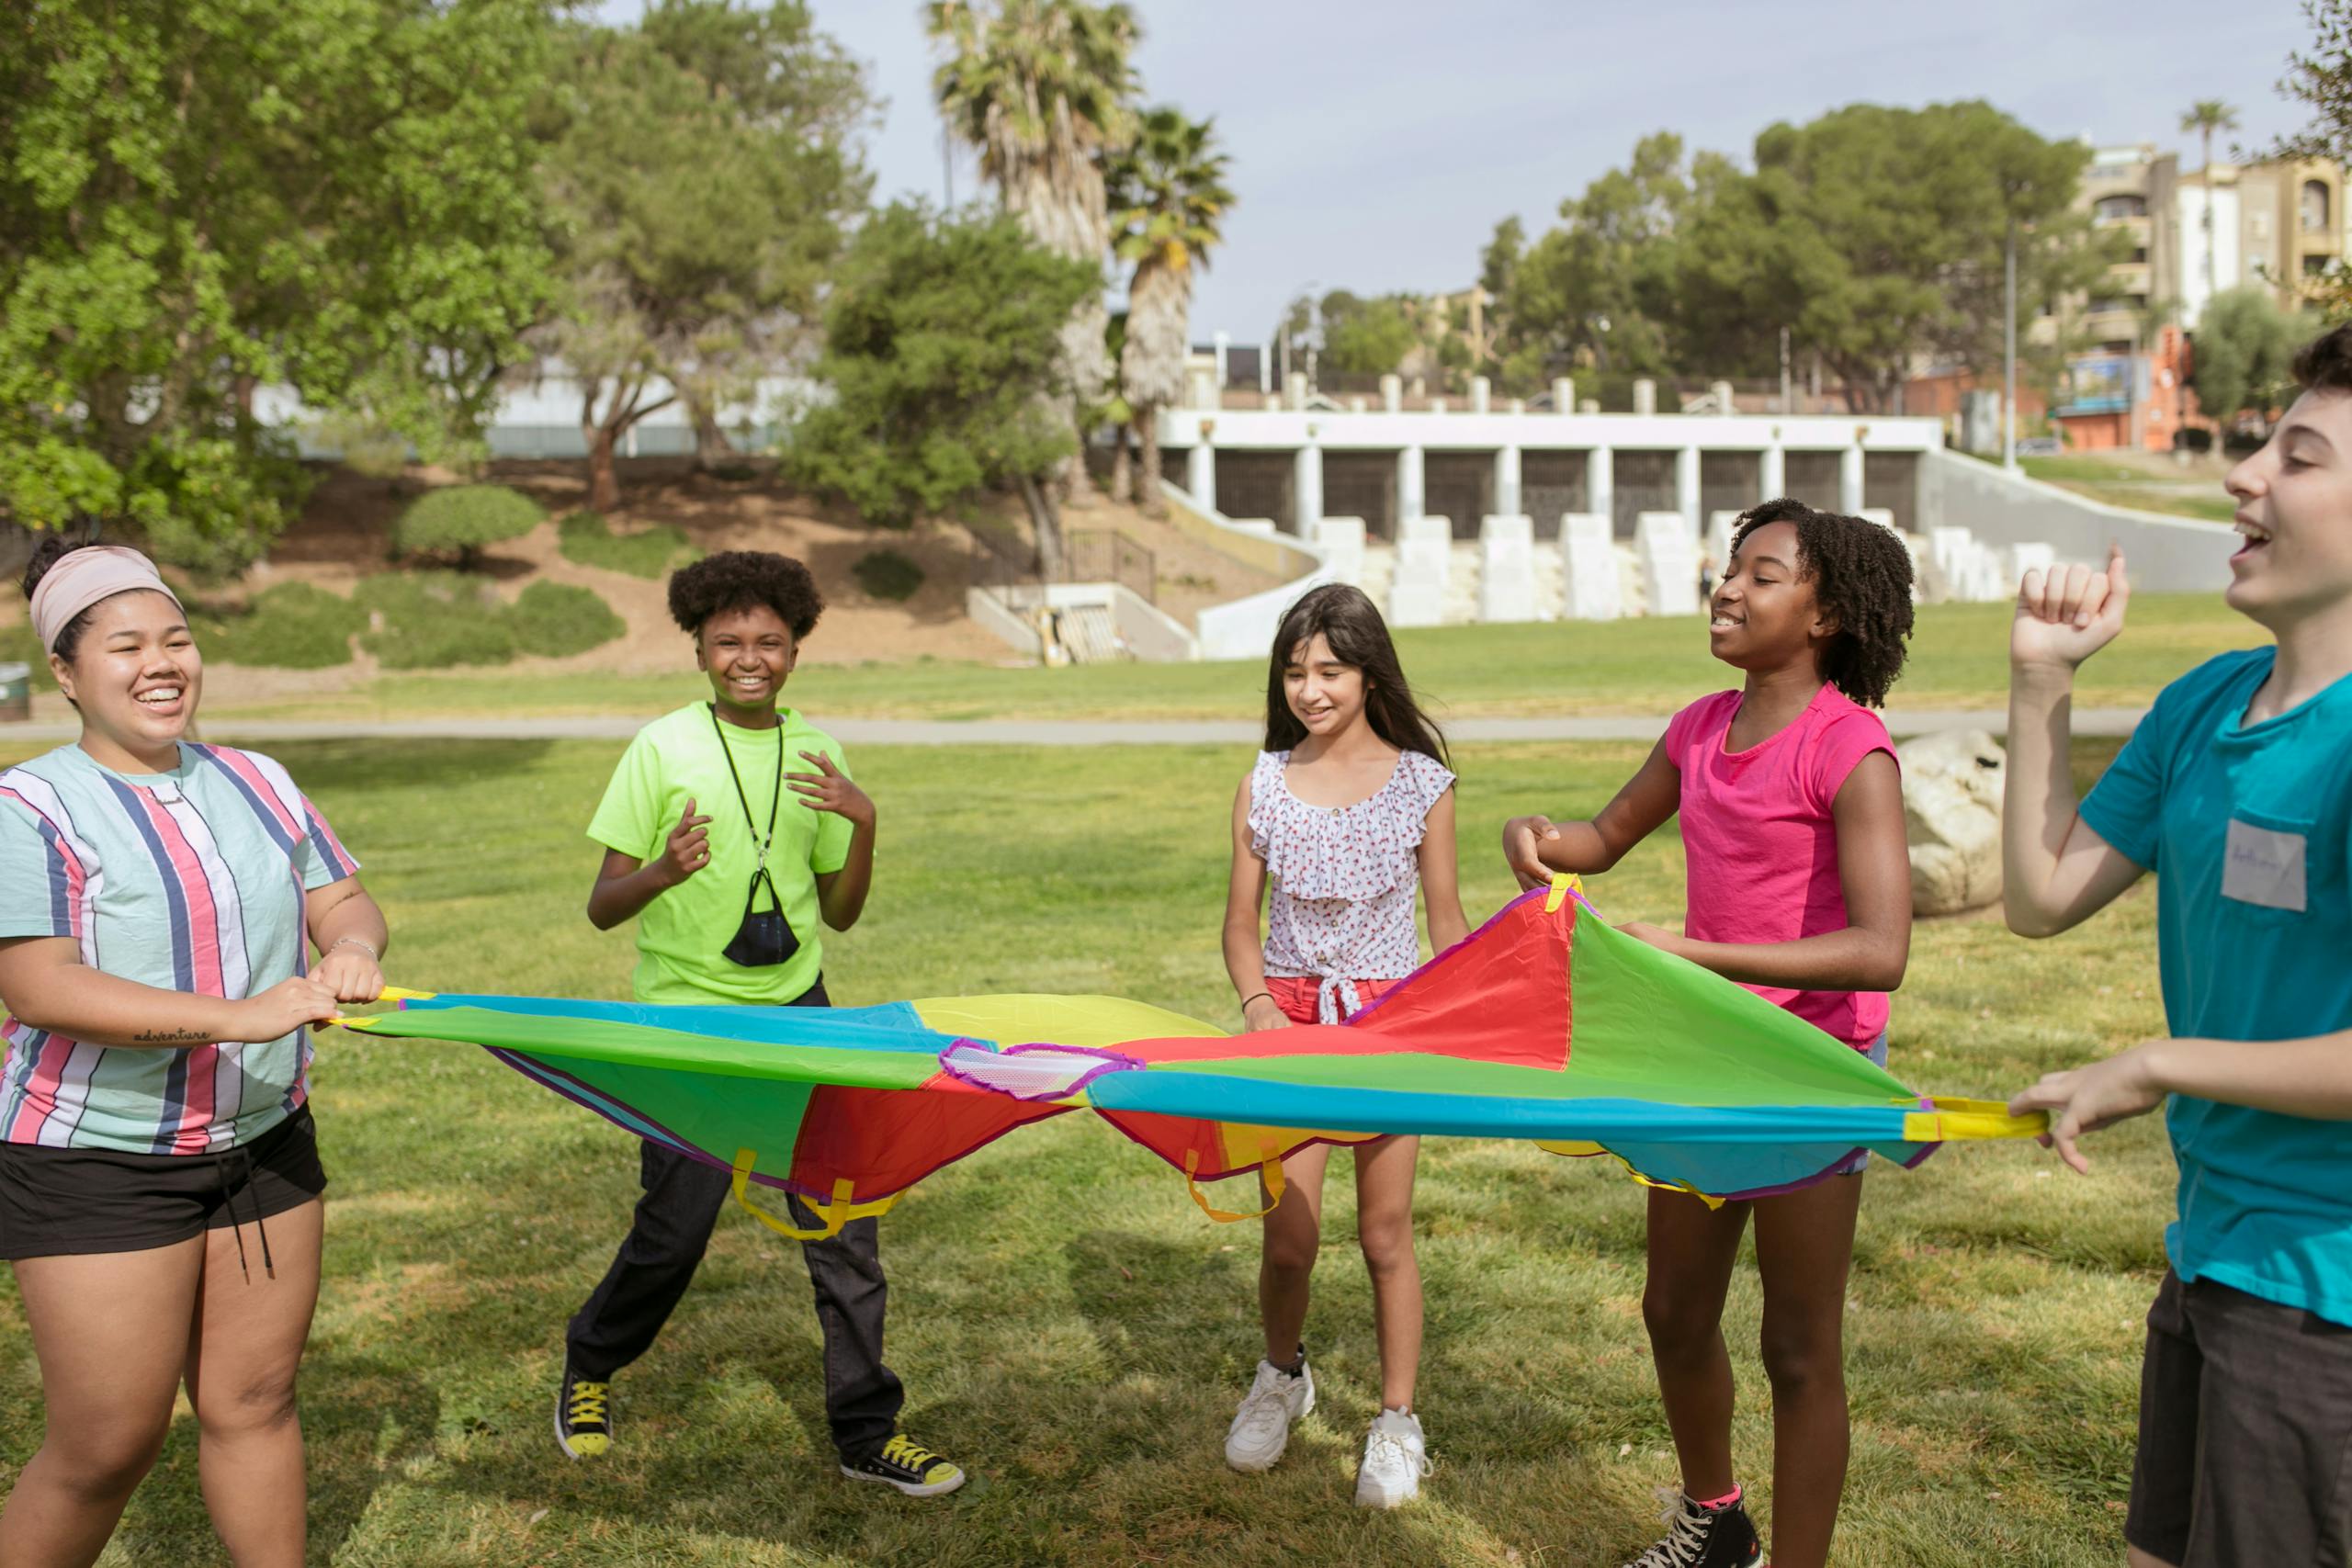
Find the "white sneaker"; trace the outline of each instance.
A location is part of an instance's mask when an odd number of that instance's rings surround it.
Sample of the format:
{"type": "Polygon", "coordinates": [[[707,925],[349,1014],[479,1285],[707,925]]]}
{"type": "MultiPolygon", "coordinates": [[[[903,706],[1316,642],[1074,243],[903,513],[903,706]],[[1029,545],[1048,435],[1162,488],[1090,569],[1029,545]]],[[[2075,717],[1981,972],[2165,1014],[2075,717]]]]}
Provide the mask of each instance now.
{"type": "Polygon", "coordinates": [[[1229,1466],[1243,1472],[1263,1472],[1278,1461],[1285,1450],[1290,1424],[1313,1411],[1315,1400],[1311,1371],[1302,1359],[1298,1374],[1293,1375],[1261,1359],[1250,1390],[1241,1403],[1228,1430],[1224,1454],[1229,1466]]]}
{"type": "Polygon", "coordinates": [[[1384,1410],[1371,1424],[1359,1472],[1355,1500],[1359,1506],[1392,1509],[1418,1497],[1419,1479],[1432,1472],[1432,1461],[1426,1456],[1424,1434],[1417,1417],[1408,1412],[1384,1410]]]}

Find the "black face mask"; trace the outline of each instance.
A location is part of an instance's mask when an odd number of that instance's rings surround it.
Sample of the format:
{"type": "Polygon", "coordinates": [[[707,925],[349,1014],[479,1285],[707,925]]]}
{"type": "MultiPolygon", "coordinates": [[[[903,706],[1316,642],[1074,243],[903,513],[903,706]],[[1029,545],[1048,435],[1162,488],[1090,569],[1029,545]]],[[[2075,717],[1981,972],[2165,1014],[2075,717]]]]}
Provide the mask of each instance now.
{"type": "Polygon", "coordinates": [[[781,902],[769,874],[763,866],[752,873],[745,913],[738,931],[722,952],[727,960],[744,967],[770,966],[786,963],[797,952],[799,944],[781,908],[781,902]],[[771,907],[762,911],[756,905],[763,886],[771,907]]]}
{"type": "MultiPolygon", "coordinates": [[[[786,963],[798,950],[799,944],[783,910],[779,895],[764,864],[774,840],[776,814],[783,790],[784,728],[779,721],[775,788],[766,835],[759,840],[757,863],[750,879],[745,913],[737,932],[722,951],[722,955],[740,967],[771,966],[786,963]],[[763,887],[770,906],[764,911],[757,907],[763,887]]],[[[713,705],[712,713],[714,728],[746,818],[747,829],[757,835],[758,830],[713,705]]]]}

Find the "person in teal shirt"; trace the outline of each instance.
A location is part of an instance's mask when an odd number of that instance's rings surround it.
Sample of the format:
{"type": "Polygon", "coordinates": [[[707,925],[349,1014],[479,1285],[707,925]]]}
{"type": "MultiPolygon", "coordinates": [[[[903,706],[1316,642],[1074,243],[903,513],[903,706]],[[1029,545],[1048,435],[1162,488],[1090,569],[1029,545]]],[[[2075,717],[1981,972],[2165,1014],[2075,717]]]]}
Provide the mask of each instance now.
{"type": "Polygon", "coordinates": [[[2013,626],[2009,759],[2004,828],[2005,903],[2011,929],[2035,938],[2068,930],[2117,897],[2145,871],[2157,872],[2159,973],[2170,1036],[2041,1081],[2014,1099],[2011,1110],[2051,1111],[2050,1143],[2080,1171],[2082,1135],[2162,1105],[2179,1170],[2176,1217],[2165,1235],[2170,1267],[2148,1319],[2136,1463],[2124,1532],[2134,1568],[2352,1562],[2352,326],[2313,341],[2295,361],[2302,391],[2263,448],[2227,477],[2243,545],[2231,559],[2227,603],[2273,635],[2273,646],[2214,658],[2165,688],[2098,786],[2077,804],[2069,775],[2068,720],[2074,670],[2121,631],[2130,591],[2120,549],[2103,572],[2081,567],[2026,574],[2013,626]]]}
{"type": "MultiPolygon", "coordinates": [[[[823,603],[804,564],[771,552],[723,551],[676,572],[667,589],[672,617],[692,637],[713,695],[651,722],[632,739],[588,829],[604,852],[587,914],[600,931],[637,919],[636,1000],[659,1004],[829,1006],[822,970],[822,929],[848,930],[860,917],[870,887],[876,815],[873,801],[851,779],[840,746],[779,699],[823,603]]],[[[640,1145],[642,1194],[631,1227],[604,1278],[571,1322],[554,1423],[559,1444],[574,1460],[606,1454],[614,1439],[611,1380],[647,1350],[692,1280],[730,1188],[731,1171],[649,1141],[640,1145]]],[[[802,1245],[821,1330],[828,1419],[842,1474],[923,1497],[953,1491],[966,1480],[962,1470],[895,1429],[904,1389],[881,1358],[887,1292],[873,1215],[802,1245]]],[[[787,1202],[797,1227],[816,1231],[820,1218],[796,1194],[787,1202]]]]}

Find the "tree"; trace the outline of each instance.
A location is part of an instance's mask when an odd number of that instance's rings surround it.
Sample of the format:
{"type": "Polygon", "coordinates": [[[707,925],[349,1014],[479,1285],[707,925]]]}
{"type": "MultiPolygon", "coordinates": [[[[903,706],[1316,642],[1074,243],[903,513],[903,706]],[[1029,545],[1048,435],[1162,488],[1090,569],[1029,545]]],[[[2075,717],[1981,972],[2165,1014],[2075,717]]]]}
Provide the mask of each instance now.
{"type": "Polygon", "coordinates": [[[2212,140],[2216,131],[2232,131],[2239,127],[2235,110],[2221,99],[2197,100],[2181,118],[2178,128],[2185,132],[2194,130],[2200,134],[2202,144],[2201,179],[2204,188],[2201,225],[2204,232],[2207,295],[2209,299],[2220,289],[2215,231],[2212,140]]]}
{"type": "Polygon", "coordinates": [[[1396,293],[1367,300],[1344,290],[1332,290],[1321,302],[1322,340],[1320,355],[1323,367],[1341,373],[1384,375],[1397,372],[1422,342],[1420,319],[1424,312],[1423,301],[1415,296],[1396,293]]]}
{"type": "Polygon", "coordinates": [[[1666,332],[1643,303],[1656,295],[1655,275],[1670,265],[1669,252],[1678,218],[1688,204],[1690,189],[1680,138],[1662,131],[1639,141],[1627,169],[1609,171],[1559,208],[1560,223],[1526,248],[1511,269],[1498,309],[1506,331],[1498,341],[1509,384],[1535,381],[1581,364],[1615,376],[1655,373],[1667,367],[1666,332]]]}
{"type": "Polygon", "coordinates": [[[1770,335],[1781,326],[1837,373],[1856,412],[1890,409],[1915,358],[1926,355],[1986,370],[1999,364],[2004,333],[2004,254],[2013,225],[2018,240],[2020,312],[2094,285],[2121,253],[2121,234],[2098,229],[2072,206],[2088,150],[2078,142],[2047,141],[1988,104],[1969,101],[1911,110],[1855,104],[1801,126],[1773,125],[1758,136],[1752,176],[1721,166],[1703,174],[1673,294],[1677,345],[1685,355],[1711,346],[1716,367],[1761,370],[1770,360],[1770,335]]]}
{"type": "MultiPolygon", "coordinates": [[[[2279,140],[2273,155],[2284,158],[2352,161],[2352,0],[2304,0],[2303,11],[2315,34],[2310,50],[2290,54],[2289,73],[2278,85],[2282,95],[2304,103],[2312,118],[2301,132],[2279,140]]],[[[2352,315],[2352,269],[2339,260],[2314,287],[2305,284],[2331,321],[2352,315]]]]}
{"type": "Polygon", "coordinates": [[[2245,284],[2216,295],[2202,312],[2195,334],[2191,383],[2202,412],[2224,428],[2240,414],[2252,413],[2267,421],[2269,412],[2286,402],[2292,384],[2291,359],[2306,330],[2299,319],[2280,307],[2265,286],[2245,284]]]}
{"type": "Polygon", "coordinates": [[[854,141],[871,107],[860,71],[793,0],[752,10],[724,0],[660,0],[635,28],[577,28],[567,85],[545,108],[550,142],[544,178],[555,228],[561,305],[537,337],[580,385],[592,510],[608,511],[620,502],[616,457],[621,440],[643,418],[684,396],[707,442],[718,410],[799,348],[852,217],[863,207],[869,183],[854,141]]]}
{"type": "Polygon", "coordinates": [[[1165,513],[1159,491],[1159,411],[1181,400],[1189,346],[1189,308],[1195,268],[1205,268],[1209,251],[1221,242],[1220,221],[1234,199],[1224,182],[1228,158],[1214,147],[1214,120],[1192,121],[1173,107],[1159,107],[1144,116],[1133,145],[1111,163],[1107,186],[1117,255],[1135,265],[1119,367],[1122,391],[1141,438],[1143,477],[1141,509],[1154,517],[1165,513]]]}
{"type": "Polygon", "coordinates": [[[444,554],[453,556],[459,571],[474,571],[486,547],[520,536],[535,528],[545,516],[540,506],[527,495],[508,487],[492,484],[463,484],[430,490],[409,505],[393,525],[390,543],[394,556],[444,554]]]}
{"type": "Polygon", "coordinates": [[[525,119],[546,75],[551,30],[547,0],[476,0],[448,6],[405,0],[123,0],[11,7],[0,22],[0,518],[38,529],[86,512],[131,527],[161,558],[208,571],[234,571],[258,557],[288,521],[303,486],[288,439],[254,417],[257,387],[285,384],[314,412],[390,429],[431,454],[476,445],[522,331],[541,308],[546,265],[525,119]]]}
{"type": "Polygon", "coordinates": [[[823,311],[825,347],[812,372],[833,393],[796,425],[784,456],[796,480],[851,502],[871,522],[905,526],[924,512],[967,512],[989,489],[1008,485],[1020,491],[1035,527],[1042,571],[1058,571],[1058,558],[1045,556],[1045,541],[1059,537],[1051,476],[1073,450],[1074,436],[1055,399],[1065,395],[1061,332],[1076,301],[1100,287],[1097,267],[1046,251],[1010,216],[938,220],[920,206],[900,202],[868,219],[851,243],[823,311]]]}
{"type": "MultiPolygon", "coordinates": [[[[1072,0],[930,0],[925,13],[929,33],[946,51],[933,76],[934,96],[952,130],[978,152],[982,174],[998,186],[1003,207],[1047,250],[1100,268],[1111,236],[1102,164],[1134,135],[1136,75],[1129,61],[1138,35],[1133,11],[1125,4],[1094,5],[1072,0]]],[[[1079,442],[1110,378],[1102,345],[1105,311],[1099,288],[1075,302],[1062,335],[1066,415],[1079,442]]],[[[1067,465],[1063,475],[1073,499],[1091,491],[1082,462],[1067,465]]],[[[1057,538],[1044,547],[1057,558],[1057,538]]]]}

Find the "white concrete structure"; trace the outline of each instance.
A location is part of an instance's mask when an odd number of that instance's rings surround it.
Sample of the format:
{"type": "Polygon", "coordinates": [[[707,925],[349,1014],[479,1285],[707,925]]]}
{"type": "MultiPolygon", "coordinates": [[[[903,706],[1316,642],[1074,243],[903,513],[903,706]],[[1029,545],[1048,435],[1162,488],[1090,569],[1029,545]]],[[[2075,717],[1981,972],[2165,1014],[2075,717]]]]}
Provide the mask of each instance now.
{"type": "Polygon", "coordinates": [[[1563,560],[1563,614],[1566,618],[1587,620],[1616,620],[1623,614],[1619,563],[1609,518],[1595,513],[1570,513],[1561,518],[1560,546],[1563,560]]]}
{"type": "MultiPolygon", "coordinates": [[[[2111,506],[1964,456],[1937,450],[1922,465],[1922,526],[1930,534],[1938,526],[1966,527],[1979,542],[1996,548],[2022,544],[2047,544],[2062,560],[2103,563],[2110,541],[2122,544],[2133,586],[2143,591],[2219,592],[2232,581],[2228,559],[2240,542],[2230,525],[2111,506]]],[[[2001,597],[2016,593],[2018,581],[2009,576],[2001,597]]]]}
{"type": "Polygon", "coordinates": [[[1640,514],[1635,546],[1648,614],[1655,615],[1686,615],[1699,613],[1696,542],[1679,513],[1651,512],[1640,514]]]}
{"type": "Polygon", "coordinates": [[[1729,563],[1736,524],[1742,513],[1719,509],[1711,514],[1704,545],[1705,557],[1712,565],[1713,575],[1720,581],[1729,563]]]}
{"type": "Polygon", "coordinates": [[[1493,514],[1483,519],[1479,543],[1478,619],[1483,622],[1524,622],[1537,619],[1532,522],[1529,516],[1493,514]]]}
{"type": "Polygon", "coordinates": [[[1388,594],[1387,618],[1394,626],[1427,626],[1442,625],[1452,562],[1452,520],[1442,516],[1413,516],[1400,525],[1394,580],[1388,594]]]}
{"type": "Polygon", "coordinates": [[[1325,517],[1319,523],[1315,541],[1323,553],[1325,563],[1335,581],[1359,583],[1363,571],[1365,551],[1365,532],[1363,519],[1325,517]]]}
{"type": "Polygon", "coordinates": [[[2027,572],[2036,570],[2047,573],[2056,561],[2055,547],[2046,543],[2017,543],[2003,553],[2003,576],[2013,592],[2027,572]]]}
{"type": "MultiPolygon", "coordinates": [[[[1583,512],[1616,519],[1623,453],[1670,454],[1668,504],[1682,517],[1695,542],[1710,510],[1702,483],[1709,455],[1737,454],[1750,460],[1755,494],[1737,498],[1746,505],[1788,493],[1791,454],[1815,454],[1804,501],[1849,513],[1862,509],[1866,457],[1880,454],[1918,456],[1941,449],[1943,423],[1934,418],[1766,415],[1478,411],[1475,395],[1470,409],[1404,411],[1401,386],[1391,377],[1370,410],[1173,408],[1160,412],[1162,448],[1185,453],[1185,488],[1206,505],[1216,506],[1219,455],[1276,453],[1291,460],[1286,530],[1303,539],[1314,538],[1336,455],[1375,455],[1394,465],[1394,518],[1400,523],[1430,510],[1428,452],[1487,455],[1494,467],[1485,507],[1499,516],[1539,512],[1523,481],[1529,454],[1576,454],[1582,461],[1583,512]],[[1835,483],[1826,478],[1820,457],[1835,455],[1835,483]]],[[[1898,514],[1898,521],[1916,530],[1919,521],[1898,514]]],[[[1385,523],[1366,515],[1376,533],[1385,523]]]]}

